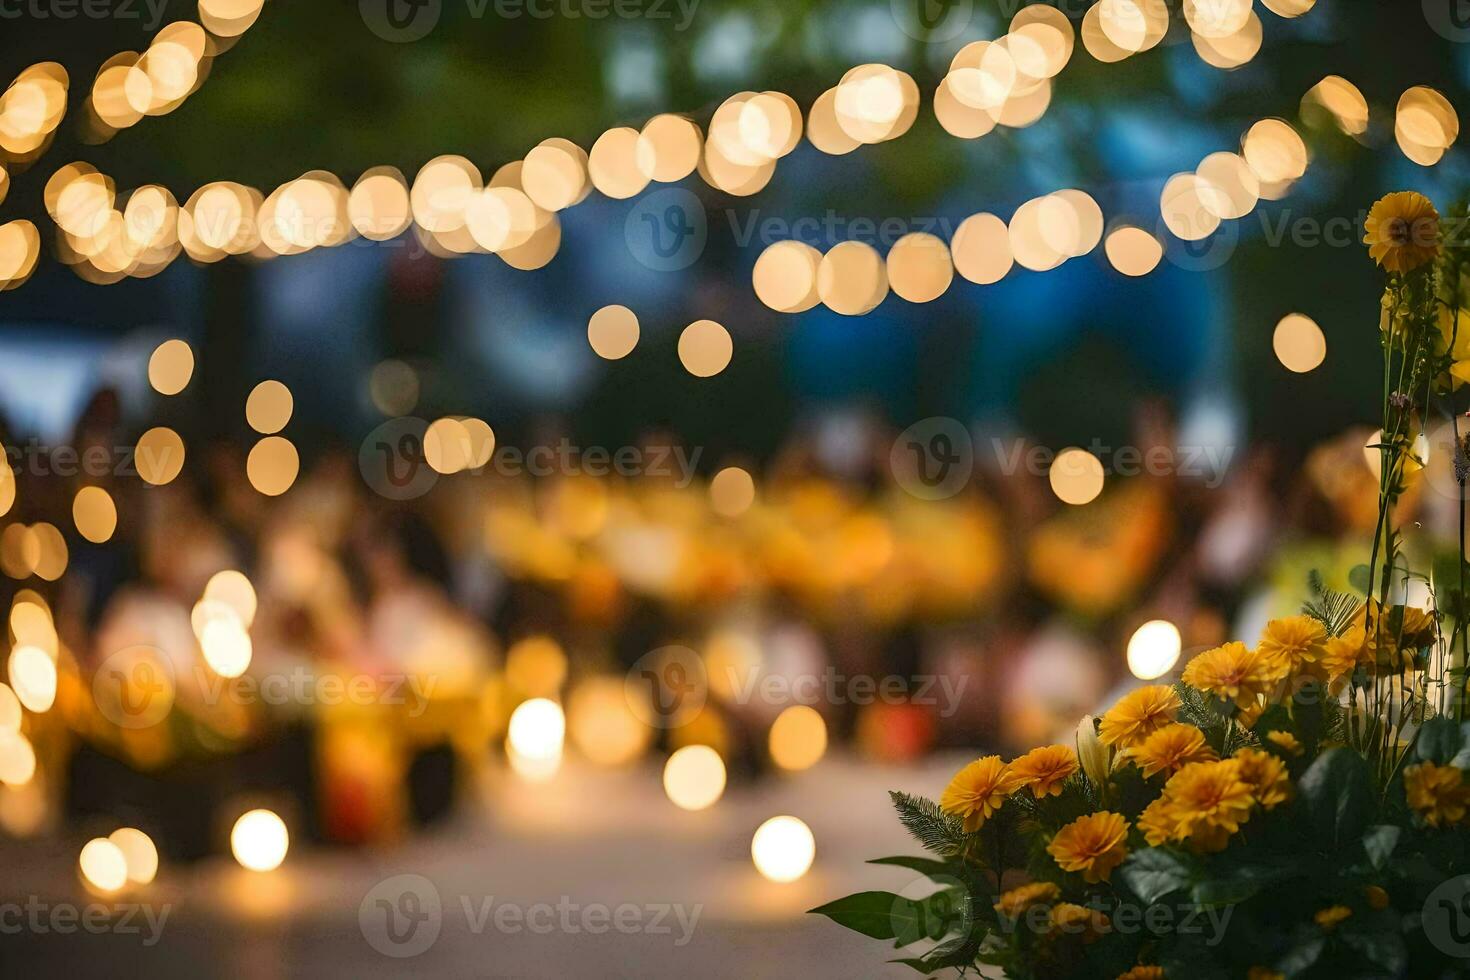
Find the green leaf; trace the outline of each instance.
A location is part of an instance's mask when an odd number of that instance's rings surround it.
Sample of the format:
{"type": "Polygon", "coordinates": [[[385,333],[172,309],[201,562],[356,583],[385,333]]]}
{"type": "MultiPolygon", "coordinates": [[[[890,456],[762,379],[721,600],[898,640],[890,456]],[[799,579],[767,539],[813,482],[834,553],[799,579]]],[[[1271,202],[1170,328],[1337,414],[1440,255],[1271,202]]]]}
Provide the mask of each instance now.
{"type": "Polygon", "coordinates": [[[1366,596],[1371,595],[1372,589],[1372,572],[1367,564],[1359,564],[1351,569],[1348,575],[1348,582],[1354,589],[1366,596]]]}
{"type": "Polygon", "coordinates": [[[1382,929],[1358,932],[1346,924],[1338,930],[1342,943],[1368,961],[1382,968],[1385,976],[1406,976],[1408,955],[1402,936],[1393,931],[1382,929]]]}
{"type": "Polygon", "coordinates": [[[1400,839],[1402,832],[1401,827],[1390,825],[1378,825],[1369,828],[1363,838],[1363,845],[1373,868],[1379,870],[1385,867],[1400,839]]]}
{"type": "Polygon", "coordinates": [[[1290,951],[1278,960],[1275,965],[1277,970],[1289,977],[1296,977],[1311,968],[1320,958],[1326,944],[1326,938],[1320,931],[1303,929],[1296,935],[1296,941],[1290,951]]]}
{"type": "Polygon", "coordinates": [[[1464,747],[1464,737],[1458,724],[1447,717],[1436,717],[1425,722],[1420,726],[1416,742],[1416,753],[1419,759],[1442,765],[1449,764],[1464,747]]]}
{"type": "Polygon", "coordinates": [[[908,924],[913,927],[919,918],[915,903],[904,897],[887,892],[869,891],[851,895],[811,910],[807,913],[823,915],[840,925],[874,939],[889,940],[896,938],[903,923],[903,916],[909,916],[908,924]]]}
{"type": "Polygon", "coordinates": [[[1158,847],[1133,852],[1118,870],[1123,882],[1146,904],[1152,904],[1172,893],[1190,888],[1200,879],[1201,869],[1197,861],[1186,853],[1165,847],[1158,847]]]}
{"type": "Polygon", "coordinates": [[[904,826],[925,849],[947,857],[957,854],[965,847],[966,837],[963,827],[958,819],[942,811],[937,803],[927,799],[898,792],[890,792],[890,796],[904,826]]]}
{"type": "Polygon", "coordinates": [[[1210,875],[1193,885],[1191,895],[1194,902],[1202,906],[1218,906],[1238,904],[1252,897],[1268,887],[1298,875],[1301,869],[1288,862],[1275,865],[1247,865],[1233,866],[1219,875],[1210,875]]]}
{"type": "Polygon", "coordinates": [[[868,864],[900,867],[916,872],[932,879],[939,877],[957,877],[958,867],[949,863],[919,856],[898,856],[868,860],[868,864]]]}
{"type": "Polygon", "coordinates": [[[1342,847],[1360,838],[1373,812],[1373,796],[1368,763],[1352,749],[1339,747],[1327,751],[1313,763],[1302,777],[1299,785],[1301,800],[1313,830],[1324,847],[1342,847]]]}

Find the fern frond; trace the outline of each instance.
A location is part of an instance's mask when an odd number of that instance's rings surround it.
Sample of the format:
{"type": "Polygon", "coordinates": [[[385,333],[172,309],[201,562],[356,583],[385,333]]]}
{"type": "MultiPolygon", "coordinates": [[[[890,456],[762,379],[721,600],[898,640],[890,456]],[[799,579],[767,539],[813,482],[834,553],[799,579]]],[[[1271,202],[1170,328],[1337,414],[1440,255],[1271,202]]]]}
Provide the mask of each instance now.
{"type": "Polygon", "coordinates": [[[1329,635],[1334,637],[1342,635],[1347,629],[1361,604],[1360,600],[1352,594],[1334,591],[1326,587],[1319,572],[1314,569],[1309,573],[1308,582],[1312,596],[1303,606],[1303,613],[1321,623],[1329,635]]]}
{"type": "Polygon", "coordinates": [[[954,856],[964,849],[966,842],[966,835],[959,820],[941,810],[938,804],[931,800],[899,792],[890,792],[890,797],[904,826],[925,849],[944,857],[954,856]]]}

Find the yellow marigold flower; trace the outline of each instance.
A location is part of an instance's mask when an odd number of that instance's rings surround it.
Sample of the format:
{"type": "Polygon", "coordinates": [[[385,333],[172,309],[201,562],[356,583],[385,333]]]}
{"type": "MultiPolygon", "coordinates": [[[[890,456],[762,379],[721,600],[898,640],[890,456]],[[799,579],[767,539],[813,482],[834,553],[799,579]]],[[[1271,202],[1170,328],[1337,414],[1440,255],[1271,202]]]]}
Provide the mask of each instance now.
{"type": "Polygon", "coordinates": [[[998,902],[993,905],[994,909],[1002,915],[1013,919],[1017,918],[1028,909],[1036,905],[1056,900],[1060,895],[1060,889],[1056,884],[1049,882],[1033,882],[1002,893],[998,902]]]}
{"type": "Polygon", "coordinates": [[[1203,851],[1222,850],[1229,839],[1249,817],[1254,801],[1252,788],[1241,776],[1241,762],[1235,758],[1216,762],[1193,763],[1184,767],[1169,780],[1164,791],[1170,802],[1170,809],[1179,825],[1177,833],[1186,836],[1203,851]]]}
{"type": "Polygon", "coordinates": [[[1359,664],[1364,662],[1368,652],[1365,632],[1361,624],[1354,624],[1340,636],[1328,638],[1324,645],[1320,663],[1328,678],[1330,686],[1336,694],[1352,675],[1359,664]]]}
{"type": "Polygon", "coordinates": [[[1304,752],[1304,748],[1294,734],[1285,730],[1275,730],[1268,733],[1266,737],[1267,741],[1275,745],[1292,756],[1299,756],[1304,752]]]}
{"type": "Polygon", "coordinates": [[[978,759],[964,767],[953,779],[942,795],[940,801],[941,810],[963,819],[965,832],[975,832],[1002,806],[1006,797],[1017,787],[1014,778],[999,756],[992,755],[978,759]]]}
{"type": "Polygon", "coordinates": [[[1136,689],[1120,699],[1114,707],[1103,715],[1098,738],[1105,744],[1126,747],[1139,743],[1154,731],[1174,721],[1180,706],[1179,697],[1169,685],[1150,685],[1136,689]]]}
{"type": "Polygon", "coordinates": [[[1126,839],[1129,824],[1122,815],[1105,810],[1080,817],[1060,830],[1046,848],[1063,870],[1082,873],[1086,882],[1093,883],[1108,880],[1113,869],[1123,862],[1127,854],[1126,839]]]}
{"type": "Polygon", "coordinates": [[[1170,800],[1165,796],[1161,796],[1147,806],[1138,818],[1137,826],[1150,846],[1159,846],[1171,840],[1180,838],[1180,824],[1173,810],[1170,800]]]}
{"type": "Polygon", "coordinates": [[[1396,192],[1386,196],[1373,205],[1366,220],[1364,244],[1368,244],[1370,256],[1378,265],[1392,273],[1407,273],[1433,260],[1440,250],[1440,232],[1439,215],[1429,199],[1415,192],[1396,192]]]}
{"type": "Polygon", "coordinates": [[[1241,748],[1233,755],[1240,763],[1240,778],[1251,786],[1257,802],[1266,810],[1270,810],[1289,799],[1291,794],[1290,778],[1284,761],[1273,754],[1252,748],[1241,748]]]}
{"type": "Polygon", "coordinates": [[[1364,888],[1364,895],[1370,907],[1375,910],[1382,911],[1390,906],[1390,898],[1386,890],[1377,885],[1369,885],[1364,888]]]}
{"type": "Polygon", "coordinates": [[[1285,676],[1285,670],[1256,651],[1252,651],[1241,642],[1231,642],[1195,656],[1186,667],[1182,675],[1184,683],[1228,701],[1234,701],[1241,710],[1257,707],[1259,696],[1270,693],[1285,676]]]}
{"type": "Polygon", "coordinates": [[[1165,975],[1162,967],[1156,966],[1136,966],[1117,977],[1116,980],[1164,980],[1165,975]]]}
{"type": "Polygon", "coordinates": [[[1371,601],[1359,609],[1354,622],[1365,629],[1365,645],[1360,661],[1376,676],[1400,673],[1409,666],[1405,653],[1421,649],[1432,644],[1436,638],[1436,621],[1434,615],[1426,610],[1404,606],[1390,606],[1384,611],[1377,601],[1371,601]]]}
{"type": "Polygon", "coordinates": [[[1077,772],[1079,768],[1077,755],[1072,748],[1064,745],[1051,745],[1034,749],[1010,763],[1010,770],[1017,782],[1018,787],[1029,787],[1034,797],[1039,799],[1049,795],[1060,796],[1064,781],[1077,772]]]}
{"type": "Polygon", "coordinates": [[[1142,772],[1145,777],[1151,777],[1161,772],[1173,772],[1190,762],[1211,761],[1217,758],[1215,751],[1206,743],[1204,735],[1198,728],[1188,724],[1174,723],[1152,733],[1140,744],[1126,750],[1127,756],[1142,772]]]}
{"type": "Polygon", "coordinates": [[[1324,652],[1324,646],[1328,637],[1325,629],[1320,622],[1306,615],[1299,615],[1270,621],[1267,625],[1257,648],[1258,654],[1270,662],[1283,674],[1297,674],[1318,661],[1324,652]]]}
{"type": "Polygon", "coordinates": [[[1049,917],[1050,928],[1055,931],[1070,934],[1082,934],[1084,942],[1091,942],[1104,933],[1110,931],[1110,923],[1106,915],[1099,910],[1091,909],[1071,903],[1059,903],[1050,910],[1049,917]]]}
{"type": "Polygon", "coordinates": [[[1285,980],[1285,975],[1281,973],[1262,966],[1251,966],[1248,971],[1246,980],[1285,980]]]}
{"type": "Polygon", "coordinates": [[[1314,920],[1318,926],[1325,930],[1330,931],[1343,921],[1352,916],[1352,911],[1348,906],[1336,905],[1317,912],[1314,916],[1314,920]]]}
{"type": "Polygon", "coordinates": [[[1405,768],[1404,783],[1408,803],[1430,826],[1438,828],[1459,823],[1465,819],[1470,803],[1470,786],[1465,786],[1462,771],[1452,766],[1440,766],[1428,761],[1405,768]]]}

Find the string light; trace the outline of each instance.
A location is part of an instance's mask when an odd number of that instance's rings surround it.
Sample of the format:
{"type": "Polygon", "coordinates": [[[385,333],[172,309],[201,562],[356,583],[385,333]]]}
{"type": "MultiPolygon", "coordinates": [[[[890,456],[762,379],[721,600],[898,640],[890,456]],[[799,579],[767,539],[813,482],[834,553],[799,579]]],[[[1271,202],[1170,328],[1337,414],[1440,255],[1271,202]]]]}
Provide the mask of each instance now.
{"type": "Polygon", "coordinates": [[[251,871],[266,872],[274,870],[282,864],[289,849],[289,831],[284,821],[275,813],[266,809],[256,809],[243,814],[233,826],[230,837],[232,854],[241,866],[251,871]]]}
{"type": "Polygon", "coordinates": [[[682,809],[693,811],[702,810],[714,805],[722,796],[726,785],[726,768],[716,749],[706,745],[689,745],[675,751],[666,762],[663,774],[663,785],[669,800],[682,809]]]}
{"type": "Polygon", "coordinates": [[[751,845],[752,859],[758,871],[769,880],[779,883],[788,883],[800,879],[810,868],[815,858],[815,841],[812,832],[804,822],[793,816],[778,816],[768,820],[759,827],[753,836],[751,845]]]}

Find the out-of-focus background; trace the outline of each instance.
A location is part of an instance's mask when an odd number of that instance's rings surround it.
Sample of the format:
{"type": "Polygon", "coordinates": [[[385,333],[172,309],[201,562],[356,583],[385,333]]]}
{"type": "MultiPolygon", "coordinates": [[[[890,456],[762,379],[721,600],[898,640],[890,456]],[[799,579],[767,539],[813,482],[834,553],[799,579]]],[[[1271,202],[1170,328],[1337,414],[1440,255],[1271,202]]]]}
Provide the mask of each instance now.
{"type": "MultiPolygon", "coordinates": [[[[0,153],[0,442],[0,599],[9,621],[0,702],[0,959],[18,975],[281,976],[880,976],[882,952],[803,912],[861,887],[919,887],[904,870],[862,862],[916,850],[891,815],[886,790],[937,795],[961,762],[1059,739],[1126,688],[1300,604],[1310,571],[1344,587],[1372,532],[1378,278],[1360,245],[1365,209],[1387,190],[1417,189],[1441,202],[1466,179],[1455,111],[1470,81],[1470,25],[1446,4],[1287,0],[1158,3],[873,2],[256,0],[0,0],[0,153]]],[[[1442,430],[1406,503],[1433,540],[1453,540],[1456,498],[1442,430]]]]}

